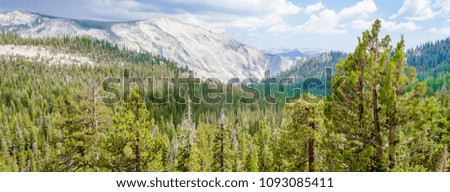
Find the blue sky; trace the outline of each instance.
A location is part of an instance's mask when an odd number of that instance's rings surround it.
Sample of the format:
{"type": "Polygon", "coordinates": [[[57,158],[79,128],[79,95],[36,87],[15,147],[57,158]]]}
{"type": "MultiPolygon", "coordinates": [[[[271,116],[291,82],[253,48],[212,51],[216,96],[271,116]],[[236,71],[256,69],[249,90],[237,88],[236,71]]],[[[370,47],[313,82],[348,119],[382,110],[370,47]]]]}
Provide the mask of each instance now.
{"type": "Polygon", "coordinates": [[[68,18],[119,21],[146,19],[155,15],[167,15],[188,23],[196,24],[220,33],[225,33],[239,41],[261,49],[278,48],[318,48],[335,50],[352,51],[356,44],[358,35],[370,26],[375,19],[383,19],[383,32],[391,35],[394,41],[398,41],[401,35],[405,36],[407,46],[412,47],[425,42],[446,38],[450,36],[450,0],[350,0],[346,1],[326,0],[232,0],[223,1],[213,0],[70,0],[13,0],[0,0],[0,11],[20,10],[29,11],[68,18]]]}

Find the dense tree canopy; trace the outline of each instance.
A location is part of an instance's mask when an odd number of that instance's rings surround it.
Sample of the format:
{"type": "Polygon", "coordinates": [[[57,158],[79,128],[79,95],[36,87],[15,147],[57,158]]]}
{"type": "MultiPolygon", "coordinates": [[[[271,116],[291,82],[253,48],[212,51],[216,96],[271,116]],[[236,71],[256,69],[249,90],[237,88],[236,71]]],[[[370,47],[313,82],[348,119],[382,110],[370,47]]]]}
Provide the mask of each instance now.
{"type": "MultiPolygon", "coordinates": [[[[426,58],[411,60],[404,51],[405,41],[403,37],[394,47],[389,36],[379,37],[382,22],[376,21],[371,30],[363,33],[354,51],[338,62],[336,58],[326,61],[336,65],[336,73],[333,79],[333,93],[319,102],[311,102],[314,95],[305,94],[293,104],[270,103],[263,99],[251,104],[221,102],[210,104],[195,99],[205,88],[205,84],[190,94],[185,87],[176,92],[172,89],[168,90],[169,99],[176,95],[185,95],[186,103],[180,103],[173,100],[159,104],[148,102],[148,96],[158,97],[165,94],[164,90],[158,89],[146,94],[137,86],[131,86],[127,100],[112,104],[101,102],[106,95],[101,84],[106,77],[121,77],[127,68],[135,77],[153,77],[160,81],[162,77],[173,77],[177,69],[174,63],[161,57],[123,49],[107,42],[83,37],[44,38],[40,39],[23,38],[11,33],[1,33],[0,45],[18,45],[46,47],[54,51],[82,54],[96,61],[99,65],[49,65],[42,61],[16,56],[0,56],[0,171],[238,171],[450,171],[450,102],[448,66],[447,59],[442,51],[437,52],[437,63],[427,63],[426,58]],[[433,73],[423,73],[424,68],[433,73]]],[[[232,99],[245,94],[237,91],[232,99]]],[[[427,43],[422,49],[431,49],[427,43]]],[[[301,73],[298,69],[291,73],[301,73]]]]}

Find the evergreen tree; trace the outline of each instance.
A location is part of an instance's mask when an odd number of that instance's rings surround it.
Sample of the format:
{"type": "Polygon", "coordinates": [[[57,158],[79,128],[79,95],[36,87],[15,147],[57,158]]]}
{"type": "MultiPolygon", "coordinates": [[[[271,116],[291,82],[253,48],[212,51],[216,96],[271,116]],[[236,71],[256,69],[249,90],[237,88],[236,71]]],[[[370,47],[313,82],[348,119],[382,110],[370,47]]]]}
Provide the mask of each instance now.
{"type": "Polygon", "coordinates": [[[213,171],[218,172],[227,172],[232,171],[232,152],[230,148],[231,147],[230,136],[230,130],[228,129],[227,120],[224,109],[222,109],[221,115],[220,117],[218,130],[216,132],[216,136],[215,136],[213,153],[214,161],[214,166],[213,171]]]}
{"type": "MultiPolygon", "coordinates": [[[[335,145],[334,149],[336,152],[328,154],[327,161],[336,163],[341,165],[335,167],[335,171],[380,171],[395,170],[398,166],[399,158],[404,156],[403,152],[397,149],[402,139],[407,140],[414,135],[400,138],[406,134],[415,134],[408,132],[406,124],[414,124],[414,117],[419,116],[414,107],[421,102],[425,92],[424,85],[419,83],[414,85],[411,91],[406,90],[415,80],[415,69],[406,65],[406,56],[404,52],[404,42],[403,37],[394,50],[390,44],[390,37],[387,36],[380,40],[378,36],[381,28],[381,23],[378,19],[373,25],[373,30],[364,32],[355,51],[337,65],[337,74],[335,78],[335,82],[346,77],[345,81],[334,88],[333,92],[337,95],[342,94],[346,100],[343,103],[342,98],[335,98],[326,104],[325,112],[330,122],[328,128],[329,141],[334,141],[335,145]]],[[[437,122],[428,118],[427,123],[436,126],[437,122]]],[[[414,130],[423,130],[423,127],[415,127],[414,130]]]]}
{"type": "MultiPolygon", "coordinates": [[[[324,121],[323,108],[323,102],[315,103],[308,103],[305,99],[301,99],[291,106],[288,107],[288,112],[290,115],[291,120],[289,124],[281,129],[281,137],[282,139],[279,150],[283,150],[280,153],[281,166],[283,171],[308,171],[312,172],[316,171],[319,164],[316,160],[317,156],[321,152],[317,149],[323,130],[324,121]]],[[[311,97],[311,94],[306,96],[311,97]]]]}
{"type": "Polygon", "coordinates": [[[213,148],[214,144],[215,126],[203,123],[200,123],[199,128],[197,132],[198,143],[197,144],[198,153],[195,153],[200,157],[198,157],[200,161],[200,170],[198,171],[207,172],[212,171],[213,161],[213,148]]]}
{"type": "Polygon", "coordinates": [[[199,153],[196,142],[197,138],[196,137],[196,131],[195,126],[192,120],[192,115],[191,104],[190,99],[187,99],[187,108],[182,122],[181,123],[180,132],[178,136],[179,137],[178,142],[177,160],[176,162],[178,171],[186,172],[189,171],[200,171],[200,161],[198,153],[199,153]]]}
{"type": "Polygon", "coordinates": [[[253,140],[255,139],[250,139],[249,145],[249,155],[247,156],[246,163],[246,171],[249,172],[257,172],[259,171],[258,162],[259,162],[258,157],[258,146],[253,143],[257,143],[253,140]]]}
{"type": "MultiPolygon", "coordinates": [[[[200,103],[185,105],[173,102],[155,104],[151,102],[144,103],[142,89],[134,89],[126,103],[105,104],[113,94],[105,93],[94,82],[102,82],[108,77],[123,76],[122,68],[127,68],[136,73],[136,77],[155,77],[155,90],[147,95],[146,101],[154,101],[164,95],[170,98],[184,90],[178,92],[174,89],[164,90],[159,77],[173,77],[176,64],[160,56],[120,48],[103,40],[97,40],[86,37],[29,38],[10,33],[0,33],[0,45],[35,46],[52,52],[86,56],[96,64],[49,65],[50,59],[21,57],[17,55],[0,56],[0,164],[0,171],[343,171],[450,171],[450,95],[447,90],[450,80],[447,49],[448,40],[425,44],[405,54],[403,37],[396,46],[391,46],[389,36],[379,39],[381,23],[376,21],[372,30],[363,33],[354,52],[348,55],[336,52],[325,53],[318,57],[298,62],[292,69],[280,75],[301,77],[324,76],[318,69],[334,66],[342,58],[336,68],[337,75],[333,78],[333,96],[322,102],[308,103],[304,100],[288,106],[281,102],[282,94],[276,96],[280,102],[271,105],[262,99],[254,104],[242,105],[238,103],[229,105],[200,103]],[[416,66],[419,75],[416,79],[415,70],[407,64],[416,66]]],[[[240,97],[249,95],[241,91],[239,86],[233,86],[228,89],[233,92],[231,100],[238,101],[240,97]]],[[[203,94],[208,83],[193,87],[191,96],[203,94]]],[[[286,93],[292,95],[297,84],[290,86],[276,86],[271,89],[286,88],[286,93]]],[[[265,86],[261,84],[252,84],[257,90],[265,90],[265,86]]],[[[113,88],[121,89],[120,83],[110,83],[113,88]]],[[[326,90],[319,88],[313,93],[319,93],[326,90]]]]}
{"type": "Polygon", "coordinates": [[[269,172],[273,171],[273,161],[274,155],[273,157],[274,141],[273,132],[270,128],[267,122],[268,121],[261,121],[260,124],[260,128],[258,133],[256,137],[257,137],[259,149],[258,155],[259,165],[258,164],[259,170],[260,171],[265,172],[269,172]]]}
{"type": "Polygon", "coordinates": [[[130,95],[129,103],[125,103],[122,111],[118,113],[114,119],[114,126],[113,130],[109,130],[108,138],[105,144],[105,148],[109,150],[109,168],[113,171],[133,171],[137,172],[144,171],[163,171],[166,169],[168,154],[168,149],[167,138],[155,132],[156,128],[154,124],[154,120],[149,120],[150,114],[143,103],[143,99],[141,89],[137,88],[130,95]]]}
{"type": "Polygon", "coordinates": [[[55,159],[53,163],[50,163],[48,169],[55,171],[61,171],[65,170],[76,171],[100,171],[102,166],[101,157],[103,151],[101,147],[101,144],[105,138],[106,129],[111,123],[108,119],[111,114],[102,101],[98,92],[100,88],[94,84],[90,84],[87,88],[87,92],[67,101],[68,105],[67,106],[70,115],[61,122],[62,131],[65,136],[62,141],[63,150],[55,159]]]}

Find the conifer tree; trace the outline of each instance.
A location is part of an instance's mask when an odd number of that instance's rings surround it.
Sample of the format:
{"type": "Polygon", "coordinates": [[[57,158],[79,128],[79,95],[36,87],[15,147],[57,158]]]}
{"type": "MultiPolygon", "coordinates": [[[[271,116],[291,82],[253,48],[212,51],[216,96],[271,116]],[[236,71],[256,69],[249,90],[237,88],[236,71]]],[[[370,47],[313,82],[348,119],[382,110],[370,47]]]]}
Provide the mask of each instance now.
{"type": "Polygon", "coordinates": [[[231,134],[227,124],[227,118],[226,118],[224,109],[223,108],[220,116],[218,129],[216,132],[214,143],[213,155],[214,159],[214,166],[213,171],[218,172],[227,172],[232,171],[232,152],[230,148],[231,147],[230,136],[231,134]]]}
{"type": "MultiPolygon", "coordinates": [[[[402,138],[406,134],[415,134],[407,131],[407,125],[419,122],[423,120],[414,118],[420,115],[414,106],[421,102],[425,92],[424,85],[420,83],[415,84],[410,92],[406,89],[416,80],[414,68],[407,66],[403,37],[394,49],[390,44],[391,38],[387,36],[380,40],[379,35],[381,27],[381,21],[377,20],[373,25],[371,31],[364,31],[362,38],[358,39],[358,45],[354,52],[336,66],[337,72],[334,82],[344,79],[341,83],[337,83],[333,90],[334,94],[343,96],[343,98],[334,98],[326,104],[325,111],[327,118],[331,121],[328,125],[329,141],[334,141],[334,153],[328,153],[327,161],[339,164],[334,171],[383,171],[394,170],[398,167],[399,157],[404,157],[406,152],[398,149],[402,139],[407,140],[415,135],[408,135],[402,138]]],[[[433,126],[438,124],[429,118],[426,122],[433,126]]],[[[423,127],[415,127],[414,130],[423,130],[423,127]]]]}
{"type": "Polygon", "coordinates": [[[264,121],[260,121],[260,127],[259,132],[256,137],[257,137],[259,149],[258,155],[259,165],[258,164],[259,171],[265,172],[269,172],[273,171],[273,161],[274,155],[273,157],[274,141],[273,133],[271,130],[266,120],[262,120],[264,121]]]}
{"type": "Polygon", "coordinates": [[[49,169],[55,171],[69,170],[72,171],[100,171],[102,166],[101,157],[102,152],[101,144],[105,138],[106,129],[111,123],[108,119],[111,113],[101,101],[100,94],[98,93],[99,87],[94,84],[87,85],[87,91],[68,101],[69,105],[68,106],[70,115],[61,122],[62,131],[65,136],[62,141],[63,151],[56,157],[55,162],[51,163],[49,169]]]}
{"type": "Polygon", "coordinates": [[[259,171],[258,162],[259,162],[258,157],[258,147],[255,143],[257,142],[252,138],[251,137],[249,144],[249,154],[247,155],[246,164],[246,171],[249,172],[257,172],[259,171]]]}
{"type": "Polygon", "coordinates": [[[178,137],[179,137],[178,142],[179,142],[178,146],[176,166],[178,171],[186,172],[189,171],[200,171],[200,161],[198,153],[199,153],[196,142],[197,138],[196,137],[196,131],[194,123],[193,124],[191,105],[190,99],[188,97],[187,102],[187,108],[181,123],[180,131],[178,137]]]}
{"type": "MultiPolygon", "coordinates": [[[[301,99],[294,104],[288,107],[288,113],[290,116],[291,121],[287,126],[282,127],[281,134],[280,150],[282,150],[280,153],[281,166],[283,171],[308,171],[312,172],[316,171],[319,163],[315,160],[319,158],[315,157],[321,152],[317,148],[322,135],[324,122],[323,107],[323,102],[315,103],[310,103],[303,99],[301,99]]],[[[311,95],[307,95],[308,97],[312,97],[311,95]]]]}
{"type": "Polygon", "coordinates": [[[200,171],[205,172],[212,171],[213,161],[213,150],[214,142],[215,130],[215,126],[204,123],[200,123],[199,128],[197,132],[198,143],[197,143],[199,159],[200,159],[200,167],[201,167],[200,171]]]}
{"type": "Polygon", "coordinates": [[[113,171],[132,171],[136,172],[145,171],[163,171],[166,169],[168,156],[168,147],[167,138],[154,132],[156,128],[154,120],[149,120],[150,114],[143,102],[143,99],[141,89],[137,88],[132,91],[130,96],[129,103],[125,103],[122,111],[118,113],[114,119],[114,129],[109,131],[110,133],[104,147],[109,150],[109,168],[113,171]]]}

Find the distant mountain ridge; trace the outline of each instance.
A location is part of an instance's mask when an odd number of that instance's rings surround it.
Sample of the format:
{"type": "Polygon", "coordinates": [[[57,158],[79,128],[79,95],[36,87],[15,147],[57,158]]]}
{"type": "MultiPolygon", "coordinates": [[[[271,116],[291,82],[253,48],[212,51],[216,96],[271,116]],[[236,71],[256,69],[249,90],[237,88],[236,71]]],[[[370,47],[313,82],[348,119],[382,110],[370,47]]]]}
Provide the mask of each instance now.
{"type": "Polygon", "coordinates": [[[419,76],[426,76],[431,73],[435,73],[439,71],[442,67],[450,64],[450,37],[447,38],[442,40],[440,40],[433,42],[428,42],[418,46],[412,49],[407,50],[407,56],[408,64],[415,67],[417,71],[419,76]]]}
{"type": "MultiPolygon", "coordinates": [[[[405,50],[407,57],[407,64],[416,68],[417,75],[422,78],[426,78],[428,76],[439,76],[439,74],[450,72],[450,37],[445,39],[432,42],[427,42],[423,44],[407,50],[405,50]]],[[[331,51],[322,53],[318,56],[314,57],[307,57],[298,59],[296,63],[289,69],[282,72],[277,75],[279,77],[290,77],[299,78],[300,80],[311,77],[321,77],[325,72],[325,68],[329,67],[334,68],[339,61],[347,56],[348,53],[331,51]]]]}
{"type": "Polygon", "coordinates": [[[329,52],[325,52],[316,57],[312,57],[308,58],[298,59],[296,64],[295,64],[289,69],[278,74],[277,77],[286,77],[295,78],[301,81],[311,77],[316,78],[321,78],[325,74],[326,68],[331,68],[335,69],[336,64],[342,59],[346,58],[348,53],[333,51],[329,52]]]}
{"type": "Polygon", "coordinates": [[[285,49],[276,49],[272,48],[274,49],[265,50],[264,52],[265,52],[272,55],[278,55],[289,58],[294,59],[307,58],[316,57],[321,56],[319,55],[326,52],[330,52],[330,50],[321,49],[311,48],[305,48],[285,49]]]}
{"type": "MultiPolygon", "coordinates": [[[[242,79],[252,77],[263,79],[265,70],[270,70],[272,75],[280,77],[295,77],[299,78],[320,77],[325,71],[326,67],[335,67],[341,58],[345,57],[346,53],[313,48],[273,49],[262,51],[238,42],[223,34],[218,34],[194,25],[183,23],[168,17],[156,17],[140,21],[114,22],[68,19],[21,11],[12,11],[10,12],[0,13],[0,29],[31,37],[49,37],[69,35],[74,36],[88,36],[99,39],[103,39],[131,50],[145,51],[162,56],[177,63],[179,67],[186,67],[196,72],[198,76],[206,78],[216,78],[226,81],[231,78],[237,77],[242,79]]],[[[415,67],[419,76],[424,76],[441,71],[450,63],[450,38],[442,40],[425,43],[407,51],[408,64],[415,67]]]]}
{"type": "Polygon", "coordinates": [[[103,39],[131,50],[144,51],[163,56],[179,64],[179,67],[186,67],[194,71],[198,76],[206,78],[217,78],[225,81],[231,78],[237,77],[242,79],[252,77],[263,78],[266,70],[270,69],[272,74],[277,74],[282,71],[288,69],[294,64],[293,60],[277,55],[269,55],[257,49],[238,42],[223,34],[218,34],[194,25],[184,23],[168,17],[155,17],[147,20],[123,22],[106,22],[100,21],[68,19],[21,11],[13,11],[0,14],[0,30],[5,30],[29,37],[51,37],[68,35],[75,36],[88,36],[99,39],[103,39]]]}

